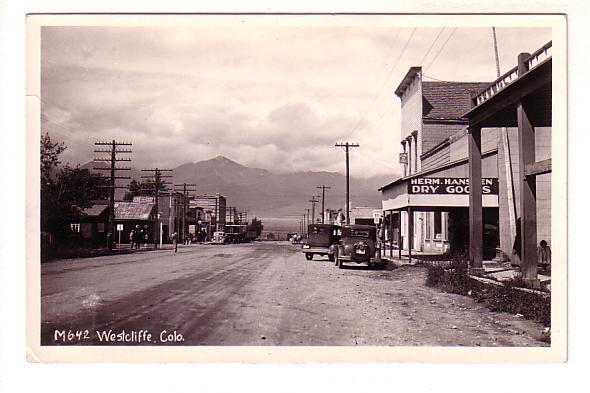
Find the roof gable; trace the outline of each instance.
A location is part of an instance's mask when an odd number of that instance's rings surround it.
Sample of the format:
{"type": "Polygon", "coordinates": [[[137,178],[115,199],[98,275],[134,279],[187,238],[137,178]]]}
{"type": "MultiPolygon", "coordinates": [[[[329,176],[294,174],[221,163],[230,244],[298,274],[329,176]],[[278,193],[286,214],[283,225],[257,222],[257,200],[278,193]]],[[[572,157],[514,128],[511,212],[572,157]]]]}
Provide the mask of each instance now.
{"type": "Polygon", "coordinates": [[[154,204],[147,203],[127,202],[115,202],[115,219],[124,220],[147,220],[151,219],[152,212],[154,208],[154,204]]]}
{"type": "Polygon", "coordinates": [[[108,207],[108,205],[102,204],[96,204],[92,206],[83,210],[82,213],[83,216],[92,217],[97,217],[101,215],[108,207]]]}
{"type": "Polygon", "coordinates": [[[423,118],[435,120],[457,120],[462,119],[464,114],[472,108],[471,94],[475,94],[480,92],[489,86],[490,82],[422,82],[423,106],[423,118]]]}

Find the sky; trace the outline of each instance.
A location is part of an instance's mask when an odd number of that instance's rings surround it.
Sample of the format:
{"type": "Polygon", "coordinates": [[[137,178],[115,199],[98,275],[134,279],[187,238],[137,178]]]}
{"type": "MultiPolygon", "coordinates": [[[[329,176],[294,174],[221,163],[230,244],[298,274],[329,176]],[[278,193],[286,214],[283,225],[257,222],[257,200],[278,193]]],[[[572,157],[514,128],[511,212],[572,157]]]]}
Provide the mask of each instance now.
{"type": "MultiPolygon", "coordinates": [[[[474,27],[441,23],[434,25],[399,23],[394,16],[377,18],[365,16],[340,18],[276,17],[232,16],[222,18],[195,16],[186,25],[43,27],[41,31],[41,131],[68,145],[60,161],[78,165],[93,160],[94,141],[113,140],[132,142],[132,166],[139,168],[170,168],[223,155],[244,165],[279,172],[302,171],[328,171],[345,173],[345,154],[335,143],[357,142],[361,148],[351,149],[351,176],[399,175],[400,102],[394,91],[411,66],[423,66],[424,80],[471,81],[492,81],[497,78],[491,25],[474,27]]],[[[496,27],[501,71],[505,72],[515,66],[518,52],[533,52],[551,39],[551,29],[546,27],[496,27]]]]}

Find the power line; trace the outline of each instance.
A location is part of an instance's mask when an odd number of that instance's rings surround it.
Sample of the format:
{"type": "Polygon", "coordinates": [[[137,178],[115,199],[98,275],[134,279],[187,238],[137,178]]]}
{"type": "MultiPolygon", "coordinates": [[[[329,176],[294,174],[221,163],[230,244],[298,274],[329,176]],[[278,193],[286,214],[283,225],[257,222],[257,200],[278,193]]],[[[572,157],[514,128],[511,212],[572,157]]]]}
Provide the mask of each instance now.
{"type": "Polygon", "coordinates": [[[457,29],[457,27],[455,27],[445,41],[439,50],[431,61],[428,66],[424,68],[424,71],[428,70],[430,67],[438,57],[456,31],[457,29]]]}
{"type": "Polygon", "coordinates": [[[320,201],[315,199],[316,196],[314,195],[311,200],[308,201],[312,203],[312,210],[311,223],[315,223],[315,204],[320,201]]]}
{"type": "Polygon", "coordinates": [[[384,87],[401,59],[407,48],[417,28],[413,28],[413,29],[402,50],[396,59],[393,66],[385,79],[382,84],[377,95],[373,99],[370,104],[364,112],[362,116],[358,119],[355,125],[346,137],[347,139],[354,134],[361,122],[366,116],[374,104],[381,94],[384,87]]]}
{"type": "Polygon", "coordinates": [[[390,164],[392,164],[388,161],[378,159],[374,159],[367,155],[362,153],[363,152],[359,151],[359,154],[372,162],[379,165],[383,165],[391,169],[398,170],[396,169],[399,169],[389,165],[390,164]]]}
{"type": "Polygon", "coordinates": [[[435,39],[434,39],[426,53],[420,62],[420,65],[424,63],[424,61],[438,40],[442,33],[445,29],[445,27],[442,27],[435,39]]]}
{"type": "Polygon", "coordinates": [[[337,147],[345,147],[346,157],[346,223],[349,224],[350,222],[349,214],[350,206],[350,199],[349,176],[349,148],[360,147],[358,143],[351,143],[347,142],[345,143],[338,143],[334,145],[337,147]]]}
{"type": "Polygon", "coordinates": [[[95,146],[109,146],[109,149],[95,149],[94,153],[102,153],[109,154],[109,158],[101,157],[94,158],[94,162],[108,162],[111,164],[107,167],[94,167],[95,170],[106,170],[110,171],[110,180],[107,186],[109,189],[109,230],[110,236],[107,236],[107,248],[113,249],[114,245],[115,229],[115,188],[125,188],[127,187],[116,186],[116,179],[130,179],[130,176],[116,176],[117,171],[132,169],[128,167],[117,167],[116,162],[128,162],[132,160],[129,158],[121,158],[116,155],[120,154],[124,154],[133,152],[129,149],[120,149],[119,146],[131,146],[131,142],[118,142],[114,140],[110,142],[99,141],[94,143],[95,146]]]}
{"type": "Polygon", "coordinates": [[[385,111],[382,112],[382,113],[375,123],[369,129],[364,135],[366,137],[372,135],[375,131],[379,129],[382,124],[383,123],[379,123],[384,119],[385,115],[389,113],[393,107],[394,103],[392,101],[385,111]]]}
{"type": "Polygon", "coordinates": [[[324,205],[325,199],[325,190],[327,189],[331,189],[331,187],[324,185],[316,187],[318,189],[322,189],[322,211],[321,216],[322,224],[324,224],[324,220],[325,204],[324,205]]]}
{"type": "Polygon", "coordinates": [[[154,248],[157,248],[157,246],[159,235],[159,191],[164,190],[166,184],[171,184],[161,179],[164,178],[172,177],[172,175],[163,175],[162,172],[171,172],[173,169],[165,169],[156,168],[152,169],[142,169],[141,172],[154,172],[153,176],[140,176],[143,178],[154,178],[154,183],[153,190],[154,188],[156,215],[157,215],[156,219],[154,223],[154,237],[153,235],[154,248]]]}
{"type": "Polygon", "coordinates": [[[429,76],[425,74],[422,74],[423,77],[436,81],[443,82],[447,82],[447,81],[439,79],[429,76]]]}
{"type": "Polygon", "coordinates": [[[182,189],[174,188],[174,191],[178,192],[182,192],[183,196],[183,201],[182,230],[182,240],[184,244],[186,237],[186,226],[187,206],[187,202],[189,198],[189,192],[196,192],[196,184],[181,183],[183,184],[174,184],[173,187],[182,187],[182,189]]]}
{"type": "MultiPolygon", "coordinates": [[[[374,132],[379,129],[380,125],[378,124],[391,109],[393,106],[393,102],[380,116],[377,120],[369,129],[365,134],[365,137],[370,135],[374,132]]],[[[422,64],[433,48],[445,29],[443,26],[433,41],[425,54],[419,64],[422,64]]],[[[409,39],[406,45],[409,44],[409,39]]],[[[385,85],[382,85],[382,89],[383,87],[385,85]]]]}

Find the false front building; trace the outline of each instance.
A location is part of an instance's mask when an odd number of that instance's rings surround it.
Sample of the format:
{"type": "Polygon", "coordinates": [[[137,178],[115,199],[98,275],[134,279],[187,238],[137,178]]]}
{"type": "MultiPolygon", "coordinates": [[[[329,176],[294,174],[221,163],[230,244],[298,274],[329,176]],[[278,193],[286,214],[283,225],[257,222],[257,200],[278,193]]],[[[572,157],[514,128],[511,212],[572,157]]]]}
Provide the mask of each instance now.
{"type": "MultiPolygon", "coordinates": [[[[479,251],[481,259],[513,260],[513,248],[520,208],[516,202],[520,196],[520,160],[518,130],[515,122],[489,122],[478,124],[477,155],[473,153],[472,135],[467,127],[476,120],[474,109],[474,99],[490,88],[493,83],[481,82],[440,82],[423,81],[422,67],[411,67],[395,92],[401,101],[401,149],[400,160],[402,177],[381,188],[386,236],[392,246],[397,243],[400,255],[402,250],[432,253],[457,253],[470,251],[470,225],[472,204],[470,178],[475,179],[480,200],[479,211],[481,241],[479,251]],[[478,176],[474,178],[470,170],[470,157],[478,159],[478,176]]],[[[537,240],[543,239],[550,243],[550,176],[537,177],[537,240]]],[[[538,127],[532,137],[532,150],[538,161],[551,157],[551,127],[538,127]]],[[[546,113],[547,108],[536,105],[536,111],[546,113]]]]}
{"type": "MultiPolygon", "coordinates": [[[[490,83],[474,82],[433,82],[423,81],[421,67],[411,67],[394,93],[401,99],[401,160],[403,177],[381,188],[387,238],[391,243],[396,242],[404,250],[434,253],[457,252],[465,248],[468,243],[468,231],[469,181],[466,130],[467,120],[461,116],[471,107],[470,96],[482,90],[490,83]]],[[[498,180],[496,154],[497,148],[497,129],[490,129],[483,134],[484,163],[483,184],[485,191],[484,205],[490,228],[498,226],[498,180]]],[[[495,244],[490,253],[495,254],[495,244]]]]}

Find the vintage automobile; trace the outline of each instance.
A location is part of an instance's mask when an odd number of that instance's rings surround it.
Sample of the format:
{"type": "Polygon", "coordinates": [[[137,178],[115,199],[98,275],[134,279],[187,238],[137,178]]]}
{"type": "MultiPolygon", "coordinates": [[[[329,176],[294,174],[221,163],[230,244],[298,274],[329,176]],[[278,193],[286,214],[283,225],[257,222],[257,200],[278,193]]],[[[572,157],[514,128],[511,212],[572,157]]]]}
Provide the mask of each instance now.
{"type": "Polygon", "coordinates": [[[329,224],[310,224],[308,227],[308,232],[307,237],[302,246],[302,251],[305,255],[307,260],[312,260],[314,255],[327,255],[330,261],[335,262],[335,250],[340,238],[340,226],[329,224]]]}
{"type": "Polygon", "coordinates": [[[377,247],[376,228],[368,225],[343,225],[340,243],[336,250],[335,260],[338,267],[343,269],[343,262],[366,263],[370,269],[375,266],[383,263],[381,257],[381,250],[377,247]]]}

